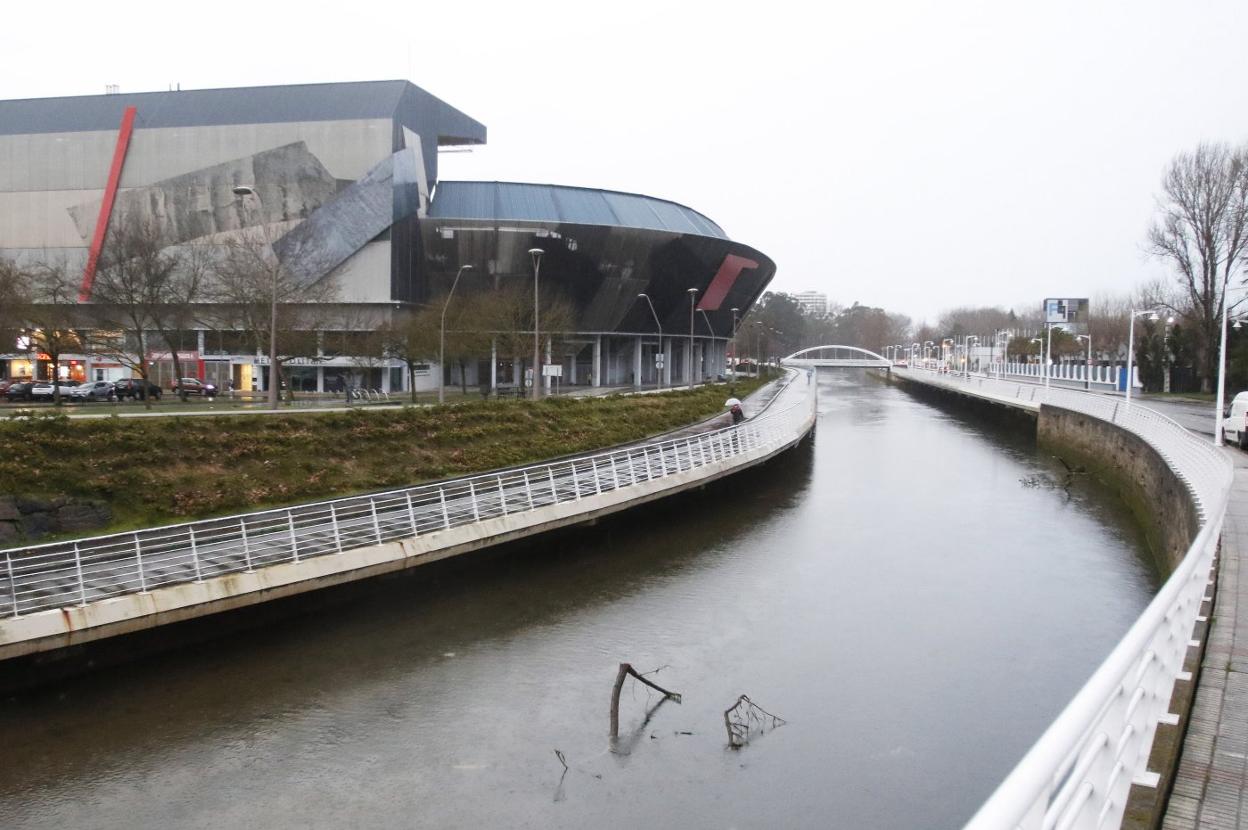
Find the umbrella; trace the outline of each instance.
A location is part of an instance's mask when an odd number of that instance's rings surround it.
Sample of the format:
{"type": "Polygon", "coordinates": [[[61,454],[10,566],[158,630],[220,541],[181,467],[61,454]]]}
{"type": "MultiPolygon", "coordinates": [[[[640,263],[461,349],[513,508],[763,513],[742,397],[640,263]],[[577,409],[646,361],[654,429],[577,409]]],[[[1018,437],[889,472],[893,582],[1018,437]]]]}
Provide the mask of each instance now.
{"type": "Polygon", "coordinates": [[[741,405],[741,401],[735,397],[731,397],[725,401],[724,406],[725,408],[729,408],[741,405]]]}

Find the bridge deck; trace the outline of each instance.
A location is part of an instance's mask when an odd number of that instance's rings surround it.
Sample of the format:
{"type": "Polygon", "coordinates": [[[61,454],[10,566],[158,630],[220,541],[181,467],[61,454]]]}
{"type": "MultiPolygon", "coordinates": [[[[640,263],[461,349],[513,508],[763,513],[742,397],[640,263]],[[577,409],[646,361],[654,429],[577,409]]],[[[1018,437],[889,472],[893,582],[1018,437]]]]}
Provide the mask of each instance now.
{"type": "Polygon", "coordinates": [[[1235,459],[1235,479],[1223,529],[1215,609],[1190,721],[1163,824],[1164,830],[1233,829],[1248,824],[1248,635],[1248,576],[1241,578],[1242,565],[1248,561],[1248,456],[1232,449],[1235,459]]]}

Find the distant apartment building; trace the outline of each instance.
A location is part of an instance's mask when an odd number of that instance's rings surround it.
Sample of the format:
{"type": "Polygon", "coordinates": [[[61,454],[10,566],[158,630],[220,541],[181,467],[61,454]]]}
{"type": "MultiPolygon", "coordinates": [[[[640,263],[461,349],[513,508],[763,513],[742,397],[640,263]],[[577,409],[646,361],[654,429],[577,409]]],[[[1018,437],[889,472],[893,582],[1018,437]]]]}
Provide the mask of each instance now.
{"type": "Polygon", "coordinates": [[[821,317],[826,315],[828,311],[828,298],[826,294],[822,292],[812,291],[802,291],[794,295],[804,313],[808,315],[821,317]]]}

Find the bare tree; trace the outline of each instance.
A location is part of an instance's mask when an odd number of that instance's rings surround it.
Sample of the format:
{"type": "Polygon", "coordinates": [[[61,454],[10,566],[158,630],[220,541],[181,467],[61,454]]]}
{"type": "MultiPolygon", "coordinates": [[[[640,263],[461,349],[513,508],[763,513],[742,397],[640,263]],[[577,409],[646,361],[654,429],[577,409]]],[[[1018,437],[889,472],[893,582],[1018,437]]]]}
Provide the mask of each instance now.
{"type": "Polygon", "coordinates": [[[1184,292],[1187,317],[1199,336],[1199,372],[1203,392],[1211,390],[1216,375],[1221,321],[1226,290],[1233,273],[1240,268],[1248,241],[1248,147],[1232,148],[1225,144],[1200,144],[1195,151],[1176,154],[1163,176],[1158,219],[1148,232],[1149,252],[1171,265],[1184,292]]]}
{"type": "Polygon", "coordinates": [[[77,300],[80,284],[80,272],[65,262],[39,263],[31,268],[29,278],[29,302],[25,314],[32,343],[37,350],[47,355],[52,367],[53,402],[59,406],[61,402],[59,379],[61,362],[64,355],[83,351],[85,338],[82,323],[82,316],[77,300]]]}
{"type": "MultiPolygon", "coordinates": [[[[336,312],[333,302],[338,298],[337,280],[331,275],[307,285],[285,267],[274,253],[267,239],[254,234],[243,234],[226,242],[211,264],[211,278],[203,294],[217,306],[218,325],[246,332],[253,341],[258,354],[270,355],[272,314],[276,316],[276,364],[280,378],[284,362],[298,358],[318,359],[319,355],[319,332],[330,326],[336,312]]],[[[270,390],[270,395],[275,397],[277,390],[270,390]]]]}
{"type": "Polygon", "coordinates": [[[27,317],[30,294],[30,275],[8,259],[0,259],[0,352],[9,351],[15,344],[27,325],[27,317]]]}
{"type": "MultiPolygon", "coordinates": [[[[171,352],[177,378],[183,377],[174,330],[191,313],[190,306],[197,297],[201,270],[197,255],[184,249],[166,248],[157,224],[131,217],[109,231],[100,261],[92,293],[97,328],[92,333],[92,350],[104,353],[136,372],[145,381],[150,381],[150,332],[157,332],[171,352]]],[[[143,395],[145,406],[151,408],[151,395],[143,395]]]]}

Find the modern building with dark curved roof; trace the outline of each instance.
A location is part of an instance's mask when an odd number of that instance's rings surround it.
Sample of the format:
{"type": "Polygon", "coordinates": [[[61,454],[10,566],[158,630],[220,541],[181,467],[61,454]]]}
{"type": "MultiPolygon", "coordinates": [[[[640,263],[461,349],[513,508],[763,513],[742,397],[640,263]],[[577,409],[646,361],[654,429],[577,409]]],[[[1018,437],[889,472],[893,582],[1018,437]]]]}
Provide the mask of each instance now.
{"type": "MultiPolygon", "coordinates": [[[[654,384],[723,374],[726,347],[735,326],[775,274],[775,264],[763,254],[731,239],[714,221],[689,207],[642,195],[544,184],[438,181],[438,148],[485,143],[485,126],[406,81],[382,81],[0,101],[0,256],[21,263],[59,261],[81,273],[80,300],[88,314],[108,230],[133,219],[157,227],[169,248],[224,245],[239,235],[262,230],[274,254],[303,285],[332,281],[346,334],[358,336],[448,292],[462,265],[472,265],[455,296],[470,304],[476,293],[535,279],[573,309],[571,328],[545,337],[547,357],[566,384],[654,384]]],[[[200,377],[232,381],[237,388],[262,388],[265,360],[205,302],[201,325],[173,345],[200,377]]],[[[394,392],[410,383],[398,363],[320,347],[315,352],[289,356],[283,363],[293,383],[305,389],[329,390],[346,379],[394,392]]],[[[469,385],[520,386],[532,356],[499,354],[497,348],[475,365],[460,367],[469,385]]],[[[122,365],[84,353],[67,370],[80,379],[111,379],[128,374],[122,365]]],[[[13,377],[41,371],[37,355],[9,355],[0,370],[13,377]]],[[[436,386],[435,366],[415,380],[422,387],[436,386]]]]}

